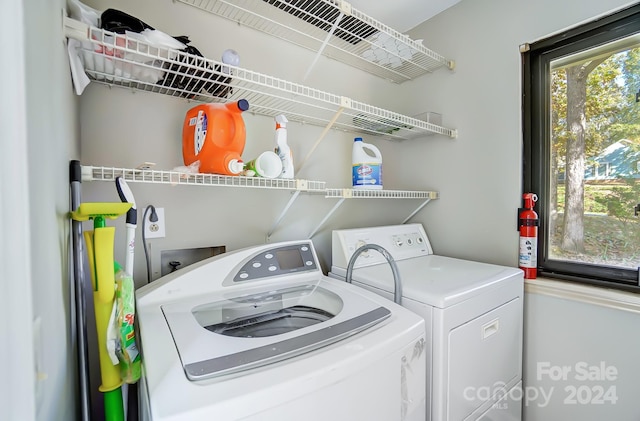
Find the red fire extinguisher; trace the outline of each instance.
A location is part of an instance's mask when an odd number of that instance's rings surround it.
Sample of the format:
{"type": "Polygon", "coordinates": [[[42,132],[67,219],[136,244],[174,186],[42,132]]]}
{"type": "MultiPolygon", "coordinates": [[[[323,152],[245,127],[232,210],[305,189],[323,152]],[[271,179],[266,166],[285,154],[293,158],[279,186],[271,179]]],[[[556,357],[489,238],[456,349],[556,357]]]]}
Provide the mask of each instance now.
{"type": "Polygon", "coordinates": [[[533,209],[538,199],[537,195],[533,193],[523,193],[524,204],[524,208],[519,211],[519,231],[520,235],[519,258],[519,266],[524,272],[524,279],[536,279],[537,273],[538,224],[538,215],[533,209]]]}

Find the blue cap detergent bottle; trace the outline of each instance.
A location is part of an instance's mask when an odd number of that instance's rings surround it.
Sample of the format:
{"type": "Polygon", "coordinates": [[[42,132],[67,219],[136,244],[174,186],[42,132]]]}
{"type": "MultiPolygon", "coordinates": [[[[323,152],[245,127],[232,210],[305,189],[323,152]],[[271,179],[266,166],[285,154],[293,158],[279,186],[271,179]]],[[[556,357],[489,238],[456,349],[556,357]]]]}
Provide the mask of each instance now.
{"type": "Polygon", "coordinates": [[[382,156],[380,151],[376,146],[363,142],[362,138],[359,137],[354,139],[352,157],[352,184],[354,189],[382,189],[382,156]]]}

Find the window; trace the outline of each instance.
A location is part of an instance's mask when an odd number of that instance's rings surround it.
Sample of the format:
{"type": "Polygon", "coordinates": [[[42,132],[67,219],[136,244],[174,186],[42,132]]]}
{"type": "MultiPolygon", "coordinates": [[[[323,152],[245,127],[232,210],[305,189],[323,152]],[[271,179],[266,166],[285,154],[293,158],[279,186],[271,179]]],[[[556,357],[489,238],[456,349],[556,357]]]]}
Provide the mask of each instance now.
{"type": "Polygon", "coordinates": [[[585,171],[584,179],[586,183],[596,180],[603,180],[611,176],[611,167],[609,162],[595,162],[588,167],[585,171]]]}
{"type": "Polygon", "coordinates": [[[640,159],[640,43],[640,3],[610,15],[529,45],[523,56],[524,191],[536,193],[540,199],[535,207],[540,219],[538,253],[538,275],[620,288],[640,292],[640,217],[635,214],[640,207],[640,177],[637,164],[640,159]]]}

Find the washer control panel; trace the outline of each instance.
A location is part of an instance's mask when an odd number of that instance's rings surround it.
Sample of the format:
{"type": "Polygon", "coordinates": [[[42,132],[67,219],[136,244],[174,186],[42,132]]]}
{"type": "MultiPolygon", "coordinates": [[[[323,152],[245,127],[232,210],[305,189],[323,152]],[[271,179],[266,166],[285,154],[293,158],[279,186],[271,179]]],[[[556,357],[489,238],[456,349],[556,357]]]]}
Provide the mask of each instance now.
{"type": "MultiPolygon", "coordinates": [[[[355,251],[360,247],[366,244],[376,244],[386,249],[396,261],[411,258],[433,254],[433,252],[425,231],[421,224],[404,224],[406,225],[386,226],[333,231],[332,246],[332,266],[346,268],[349,260],[355,251]]],[[[382,263],[386,260],[381,254],[375,251],[369,250],[362,253],[356,262],[356,267],[382,263]]]]}
{"type": "Polygon", "coordinates": [[[233,282],[240,282],[275,276],[283,275],[307,271],[316,271],[318,267],[315,256],[309,243],[300,243],[266,250],[247,259],[233,277],[233,282]]]}
{"type": "Polygon", "coordinates": [[[406,249],[412,247],[420,247],[425,244],[425,239],[420,232],[410,232],[412,233],[396,234],[391,236],[391,241],[392,245],[399,249],[406,249]]]}

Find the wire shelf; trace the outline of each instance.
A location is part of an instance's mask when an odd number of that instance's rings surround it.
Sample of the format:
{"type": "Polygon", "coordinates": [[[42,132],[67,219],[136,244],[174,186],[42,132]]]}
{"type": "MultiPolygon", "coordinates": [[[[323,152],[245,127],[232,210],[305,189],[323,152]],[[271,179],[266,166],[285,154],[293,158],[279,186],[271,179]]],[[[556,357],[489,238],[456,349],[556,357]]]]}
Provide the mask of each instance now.
{"type": "Polygon", "coordinates": [[[119,34],[88,26],[67,17],[67,36],[80,39],[79,55],[88,76],[98,83],[178,97],[201,102],[233,102],[244,98],[250,103],[250,112],[271,117],[284,113],[289,120],[325,127],[329,126],[346,131],[374,135],[379,135],[398,140],[410,139],[434,133],[456,138],[456,131],[347,98],[209,59],[179,51],[151,46],[125,34],[119,34]]]}
{"type": "Polygon", "coordinates": [[[327,188],[325,181],[318,181],[295,179],[289,179],[235,176],[228,176],[202,173],[194,174],[171,171],[144,169],[135,169],[82,165],[82,181],[115,181],[116,177],[121,177],[128,182],[133,182],[157,184],[184,185],[216,186],[239,187],[303,191],[318,194],[322,194],[327,198],[364,199],[380,198],[385,199],[439,199],[439,193],[432,191],[375,190],[361,189],[349,189],[327,188]]]}
{"type": "Polygon", "coordinates": [[[436,199],[440,196],[438,192],[428,191],[407,191],[397,190],[349,189],[334,189],[330,188],[325,191],[325,197],[330,198],[367,199],[374,198],[405,199],[436,199]]]}
{"type": "Polygon", "coordinates": [[[348,2],[340,0],[176,0],[181,2],[277,37],[314,51],[321,51],[325,55],[375,75],[397,83],[403,82],[434,71],[442,67],[454,69],[454,62],[423,46],[421,42],[415,41],[352,7],[348,2]]]}
{"type": "Polygon", "coordinates": [[[271,236],[301,192],[317,195],[323,194],[325,198],[334,198],[339,199],[338,203],[330,210],[309,236],[310,239],[347,199],[422,199],[421,203],[403,222],[408,221],[433,199],[438,199],[439,193],[431,191],[372,190],[325,188],[325,182],[295,179],[269,179],[257,177],[227,176],[212,174],[190,174],[178,172],[146,169],[131,169],[82,165],[81,170],[81,181],[106,181],[113,182],[118,177],[122,177],[126,182],[153,183],[176,185],[218,186],[289,190],[294,191],[289,201],[266,236],[271,236]]]}
{"type": "Polygon", "coordinates": [[[318,181],[291,179],[271,179],[259,177],[228,176],[213,174],[191,174],[172,171],[141,169],[135,169],[89,166],[82,166],[82,181],[113,181],[118,177],[122,177],[125,181],[130,182],[183,185],[218,186],[239,187],[288,190],[299,190],[313,192],[324,192],[326,182],[318,181]]]}

